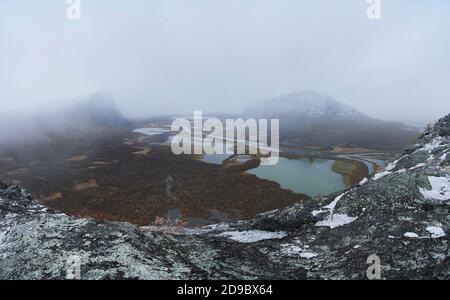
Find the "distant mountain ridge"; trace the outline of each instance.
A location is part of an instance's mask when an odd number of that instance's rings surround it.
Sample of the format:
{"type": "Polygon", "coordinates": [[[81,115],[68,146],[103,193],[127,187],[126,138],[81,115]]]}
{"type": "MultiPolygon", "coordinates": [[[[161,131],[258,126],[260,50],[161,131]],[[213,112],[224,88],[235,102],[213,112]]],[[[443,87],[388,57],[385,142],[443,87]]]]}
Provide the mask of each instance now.
{"type": "Polygon", "coordinates": [[[384,121],[372,118],[352,107],[320,93],[303,91],[286,94],[266,100],[258,104],[248,107],[244,112],[245,117],[266,118],[280,118],[280,137],[282,141],[311,146],[340,146],[359,147],[388,150],[396,150],[401,149],[418,137],[420,133],[418,129],[401,123],[384,121]]]}
{"type": "Polygon", "coordinates": [[[304,91],[285,94],[274,98],[269,99],[257,105],[248,108],[245,112],[255,112],[261,115],[271,116],[272,115],[283,115],[294,114],[298,116],[300,115],[305,118],[311,119],[324,117],[341,118],[367,118],[369,117],[352,107],[343,103],[337,101],[328,96],[322,95],[316,92],[308,92],[304,91]]]}

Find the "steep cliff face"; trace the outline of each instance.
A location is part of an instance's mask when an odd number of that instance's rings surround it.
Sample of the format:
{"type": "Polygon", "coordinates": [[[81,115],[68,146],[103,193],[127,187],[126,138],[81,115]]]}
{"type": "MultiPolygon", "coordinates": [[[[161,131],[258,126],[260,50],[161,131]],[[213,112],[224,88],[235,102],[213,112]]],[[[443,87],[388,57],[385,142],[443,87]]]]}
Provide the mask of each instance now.
{"type": "Polygon", "coordinates": [[[128,278],[151,279],[284,279],[366,279],[368,269],[378,258],[381,264],[380,277],[390,279],[450,279],[448,236],[450,225],[450,115],[442,119],[413,145],[407,148],[401,157],[387,166],[385,170],[364,180],[356,187],[316,200],[307,200],[286,208],[264,214],[253,220],[236,224],[225,224],[198,229],[186,229],[182,232],[170,233],[171,228],[139,228],[130,224],[81,219],[76,219],[40,205],[28,195],[26,191],[14,186],[0,185],[0,279],[60,279],[66,277],[72,257],[78,257],[82,279],[109,279],[128,278]]]}

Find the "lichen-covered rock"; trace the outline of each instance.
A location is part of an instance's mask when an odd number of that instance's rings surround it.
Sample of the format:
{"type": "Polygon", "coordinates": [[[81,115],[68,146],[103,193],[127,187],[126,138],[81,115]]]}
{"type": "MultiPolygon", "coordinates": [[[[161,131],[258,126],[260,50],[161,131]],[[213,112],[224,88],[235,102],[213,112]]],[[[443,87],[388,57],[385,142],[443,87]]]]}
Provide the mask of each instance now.
{"type": "Polygon", "coordinates": [[[30,199],[24,190],[20,190],[22,197],[17,197],[15,188],[14,198],[0,196],[0,279],[64,279],[72,270],[69,265],[74,256],[80,261],[81,279],[246,279],[291,277],[278,266],[259,255],[255,255],[255,250],[244,247],[231,241],[218,238],[214,235],[207,239],[191,236],[177,236],[155,232],[146,232],[131,224],[99,221],[88,219],[76,219],[49,209],[30,199]]]}
{"type": "Polygon", "coordinates": [[[424,163],[429,159],[430,155],[429,151],[423,150],[417,150],[412,153],[403,157],[398,161],[396,165],[395,170],[408,169],[418,165],[419,164],[424,163]]]}
{"type": "Polygon", "coordinates": [[[450,136],[450,114],[442,118],[435,124],[431,133],[434,134],[436,134],[440,136],[450,136]]]}
{"type": "Polygon", "coordinates": [[[284,209],[261,214],[251,221],[244,224],[248,227],[251,223],[251,227],[256,229],[269,230],[275,231],[281,228],[284,230],[293,230],[301,228],[306,225],[310,224],[314,224],[317,222],[317,218],[311,214],[312,210],[318,207],[321,202],[309,199],[293,205],[284,209]]]}

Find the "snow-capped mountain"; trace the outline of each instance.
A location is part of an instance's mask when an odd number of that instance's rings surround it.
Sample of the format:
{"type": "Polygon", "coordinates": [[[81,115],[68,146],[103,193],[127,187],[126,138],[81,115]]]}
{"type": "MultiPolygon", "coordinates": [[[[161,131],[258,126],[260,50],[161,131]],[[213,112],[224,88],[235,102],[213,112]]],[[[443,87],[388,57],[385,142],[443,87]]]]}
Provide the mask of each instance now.
{"type": "Polygon", "coordinates": [[[276,116],[294,114],[298,117],[313,119],[328,117],[336,119],[345,119],[354,118],[361,119],[369,117],[352,107],[343,103],[337,101],[328,96],[313,92],[308,92],[304,91],[285,94],[265,101],[247,109],[245,113],[252,114],[256,113],[259,116],[276,116]]]}
{"type": "Polygon", "coordinates": [[[394,150],[401,149],[413,141],[420,133],[418,129],[401,123],[378,120],[370,117],[350,106],[335,100],[328,96],[313,92],[295,92],[276,97],[247,108],[243,114],[248,118],[278,118],[280,121],[281,141],[304,145],[325,146],[344,146],[394,150]]]}

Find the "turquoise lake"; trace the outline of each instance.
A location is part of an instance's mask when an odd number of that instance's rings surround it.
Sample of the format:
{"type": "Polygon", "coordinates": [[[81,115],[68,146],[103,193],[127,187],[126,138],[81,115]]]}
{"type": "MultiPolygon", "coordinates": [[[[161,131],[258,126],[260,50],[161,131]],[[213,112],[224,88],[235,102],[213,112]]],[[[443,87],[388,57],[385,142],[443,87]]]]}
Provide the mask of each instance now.
{"type": "Polygon", "coordinates": [[[260,178],[274,181],[279,183],[282,188],[291,190],[298,193],[303,193],[311,196],[326,195],[344,189],[345,187],[343,176],[332,171],[333,160],[321,159],[316,159],[312,160],[306,159],[294,159],[280,158],[278,164],[271,166],[260,166],[247,172],[255,175],[260,178]]]}

